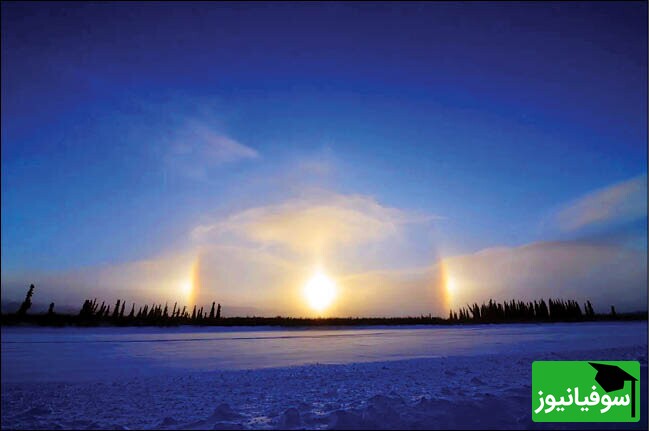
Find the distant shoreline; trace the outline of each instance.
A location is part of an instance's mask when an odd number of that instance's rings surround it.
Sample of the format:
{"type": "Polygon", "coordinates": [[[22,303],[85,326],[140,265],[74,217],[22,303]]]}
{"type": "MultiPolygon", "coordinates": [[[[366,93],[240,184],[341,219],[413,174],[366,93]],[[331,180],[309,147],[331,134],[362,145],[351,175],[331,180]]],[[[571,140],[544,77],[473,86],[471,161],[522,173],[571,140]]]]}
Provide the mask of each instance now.
{"type": "Polygon", "coordinates": [[[111,318],[99,319],[86,319],[78,315],[66,314],[39,314],[19,316],[15,314],[0,314],[0,326],[87,327],[171,327],[186,326],[209,327],[319,327],[394,326],[434,325],[445,326],[499,324],[532,323],[538,324],[551,323],[575,323],[597,321],[644,321],[648,320],[647,310],[628,313],[618,313],[615,317],[608,314],[597,314],[589,318],[557,319],[520,319],[485,321],[468,320],[460,321],[428,316],[414,317],[406,317],[330,318],[313,318],[271,317],[223,317],[209,321],[198,322],[181,320],[153,322],[149,321],[121,319],[117,321],[111,318]]]}

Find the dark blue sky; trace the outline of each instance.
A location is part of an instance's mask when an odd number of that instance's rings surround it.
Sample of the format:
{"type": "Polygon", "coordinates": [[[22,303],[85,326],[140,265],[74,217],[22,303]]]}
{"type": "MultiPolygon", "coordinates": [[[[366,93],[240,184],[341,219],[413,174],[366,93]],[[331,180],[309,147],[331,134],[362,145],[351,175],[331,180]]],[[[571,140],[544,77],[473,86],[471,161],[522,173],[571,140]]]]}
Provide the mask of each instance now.
{"type": "Polygon", "coordinates": [[[142,259],[184,243],[191,229],[207,220],[301,196],[311,188],[344,195],[370,196],[382,205],[440,217],[431,234],[425,227],[407,237],[412,256],[403,258],[404,265],[430,260],[431,240],[437,253],[448,255],[572,236],[553,225],[554,214],[587,194],[647,174],[647,2],[325,3],[61,3],[2,3],[2,276],[23,271],[52,271],[142,259]],[[195,127],[217,136],[208,158],[201,143],[177,146],[195,127]],[[288,175],[303,165],[318,169],[288,175]]]}

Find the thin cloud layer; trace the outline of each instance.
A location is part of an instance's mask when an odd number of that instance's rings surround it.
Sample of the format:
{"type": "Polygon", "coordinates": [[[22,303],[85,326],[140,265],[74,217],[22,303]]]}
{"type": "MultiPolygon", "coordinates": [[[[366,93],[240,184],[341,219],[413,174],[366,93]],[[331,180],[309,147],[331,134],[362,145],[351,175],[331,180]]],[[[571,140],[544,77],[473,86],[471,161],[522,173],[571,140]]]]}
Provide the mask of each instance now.
{"type": "MultiPolygon", "coordinates": [[[[448,316],[448,309],[489,300],[567,298],[592,302],[597,312],[607,313],[612,304],[620,312],[642,310],[647,308],[646,269],[647,252],[611,245],[574,242],[544,242],[515,247],[489,248],[476,253],[450,257],[423,267],[406,268],[399,270],[370,269],[348,272],[332,270],[327,273],[336,281],[338,294],[326,316],[411,316],[431,313],[443,317],[448,316]]],[[[272,250],[263,250],[256,247],[215,244],[195,251],[107,267],[89,268],[82,271],[38,277],[35,281],[39,295],[63,304],[77,304],[80,298],[95,297],[112,302],[118,297],[139,302],[165,301],[208,306],[213,300],[222,303],[225,310],[252,307],[258,315],[312,316],[314,312],[307,307],[302,288],[314,272],[314,266],[305,261],[285,260],[272,250]],[[188,281],[193,283],[191,293],[183,290],[188,281]]],[[[25,286],[21,284],[15,292],[23,294],[25,286]]]]}
{"type": "Polygon", "coordinates": [[[210,170],[221,165],[248,159],[254,159],[259,157],[259,153],[254,149],[216,131],[203,122],[193,120],[188,122],[180,130],[173,134],[166,159],[167,167],[184,175],[196,179],[204,179],[208,174],[210,170]]]}
{"type": "MultiPolygon", "coordinates": [[[[576,241],[539,242],[518,247],[501,246],[485,249],[475,253],[431,260],[427,265],[415,267],[415,261],[403,260],[409,245],[402,234],[407,228],[423,235],[430,227],[426,222],[437,218],[383,205],[371,197],[310,191],[307,197],[290,199],[277,204],[246,209],[195,228],[183,251],[135,262],[40,277],[34,281],[39,286],[64,292],[51,300],[60,301],[70,298],[97,297],[111,301],[119,297],[127,300],[184,302],[205,305],[217,300],[225,307],[252,307],[262,315],[313,316],[303,297],[303,287],[320,263],[337,284],[338,296],[326,314],[332,316],[401,316],[427,314],[446,316],[450,307],[457,308],[469,303],[513,298],[527,300],[552,297],[573,298],[581,302],[590,299],[598,312],[607,312],[611,304],[621,311],[645,309],[647,305],[646,276],[646,249],[630,249],[619,244],[576,241]],[[373,253],[374,249],[389,250],[389,254],[373,253]],[[391,270],[398,255],[399,270],[391,270]]],[[[625,190],[636,186],[626,185],[613,188],[625,190]]]]}
{"type": "Polygon", "coordinates": [[[647,178],[645,174],[595,191],[578,199],[557,213],[557,221],[561,229],[567,231],[579,229],[594,225],[614,224],[631,221],[647,216],[647,178]]]}
{"type": "Polygon", "coordinates": [[[110,265],[103,265],[62,272],[32,274],[5,279],[3,275],[3,292],[17,299],[24,296],[25,286],[33,282],[36,286],[35,299],[46,302],[53,301],[59,305],[80,306],[83,299],[92,298],[113,303],[118,298],[137,302],[141,305],[153,301],[187,301],[186,294],[181,287],[187,282],[196,254],[184,252],[156,256],[146,259],[110,265]]]}
{"type": "Polygon", "coordinates": [[[566,241],[534,243],[518,247],[500,247],[481,251],[476,253],[448,258],[442,262],[448,277],[453,278],[455,287],[450,301],[458,307],[469,303],[485,301],[491,298],[498,300],[513,299],[529,300],[552,297],[573,298],[583,303],[586,299],[590,299],[599,312],[607,312],[610,305],[615,305],[618,310],[644,310],[647,306],[646,273],[647,252],[610,244],[599,244],[566,241]]]}
{"type": "Polygon", "coordinates": [[[431,216],[418,216],[399,209],[383,206],[371,197],[356,195],[342,195],[330,193],[322,196],[289,200],[279,204],[253,208],[241,212],[211,224],[200,226],[194,230],[193,235],[200,240],[214,240],[231,234],[258,244],[277,245],[301,254],[316,255],[326,253],[337,246],[348,247],[383,240],[397,234],[401,225],[422,221],[430,220],[431,216]]]}

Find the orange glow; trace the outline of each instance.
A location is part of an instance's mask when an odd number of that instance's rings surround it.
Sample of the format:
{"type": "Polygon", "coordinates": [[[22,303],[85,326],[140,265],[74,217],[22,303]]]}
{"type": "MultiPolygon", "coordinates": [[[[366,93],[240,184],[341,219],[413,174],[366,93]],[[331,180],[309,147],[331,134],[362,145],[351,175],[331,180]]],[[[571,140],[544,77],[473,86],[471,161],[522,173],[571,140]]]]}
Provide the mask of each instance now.
{"type": "Polygon", "coordinates": [[[200,258],[198,255],[190,268],[190,272],[188,280],[182,282],[180,286],[182,295],[187,302],[189,306],[193,306],[198,296],[200,288],[200,279],[199,275],[200,269],[200,258]]]}

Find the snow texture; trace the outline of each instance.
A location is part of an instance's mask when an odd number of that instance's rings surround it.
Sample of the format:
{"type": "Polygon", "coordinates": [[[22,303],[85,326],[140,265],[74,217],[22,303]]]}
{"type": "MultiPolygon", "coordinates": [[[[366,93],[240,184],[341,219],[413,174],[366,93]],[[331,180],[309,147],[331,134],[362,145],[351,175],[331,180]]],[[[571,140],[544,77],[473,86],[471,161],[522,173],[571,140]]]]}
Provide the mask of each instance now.
{"type": "Polygon", "coordinates": [[[61,329],[54,340],[49,330],[38,328],[2,329],[2,428],[95,429],[399,429],[558,429],[593,429],[593,424],[538,424],[531,422],[531,363],[535,360],[639,360],[641,364],[641,422],[634,424],[598,424],[596,428],[621,429],[647,429],[647,327],[646,322],[557,325],[492,325],[478,327],[277,331],[205,330],[150,331],[125,329],[94,330],[61,329]],[[214,338],[227,338],[230,347],[236,343],[247,345],[232,353],[223,349],[214,350],[214,338]],[[313,361],[323,351],[333,350],[339,357],[338,364],[313,361]],[[170,353],[159,344],[182,344],[184,353],[170,353]],[[575,339],[587,340],[596,335],[599,342],[587,348],[575,339]],[[473,346],[485,346],[484,351],[466,348],[464,337],[470,337],[473,346]],[[272,337],[272,348],[257,345],[263,337],[272,337]],[[391,337],[405,338],[400,350],[390,342],[391,337]],[[30,376],[20,363],[39,366],[30,376]],[[230,357],[215,367],[211,356],[230,357]],[[234,366],[231,357],[244,359],[243,366],[234,366]],[[256,358],[256,365],[242,353],[247,350],[256,358]],[[67,359],[69,367],[62,367],[59,355],[67,359]],[[76,357],[67,354],[71,346],[79,353],[76,357]],[[372,349],[359,349],[358,340],[372,349]],[[293,356],[289,366],[280,365],[293,356]],[[118,372],[120,362],[129,364],[118,372]],[[152,351],[158,355],[144,355],[143,351],[152,351]],[[138,345],[133,351],[123,346],[138,345]],[[422,350],[431,349],[426,358],[422,350]],[[40,354],[39,361],[29,358],[40,354]],[[181,339],[185,341],[150,341],[181,339]],[[381,356],[391,360],[376,361],[381,356]],[[76,366],[82,373],[73,373],[76,366]]]}

